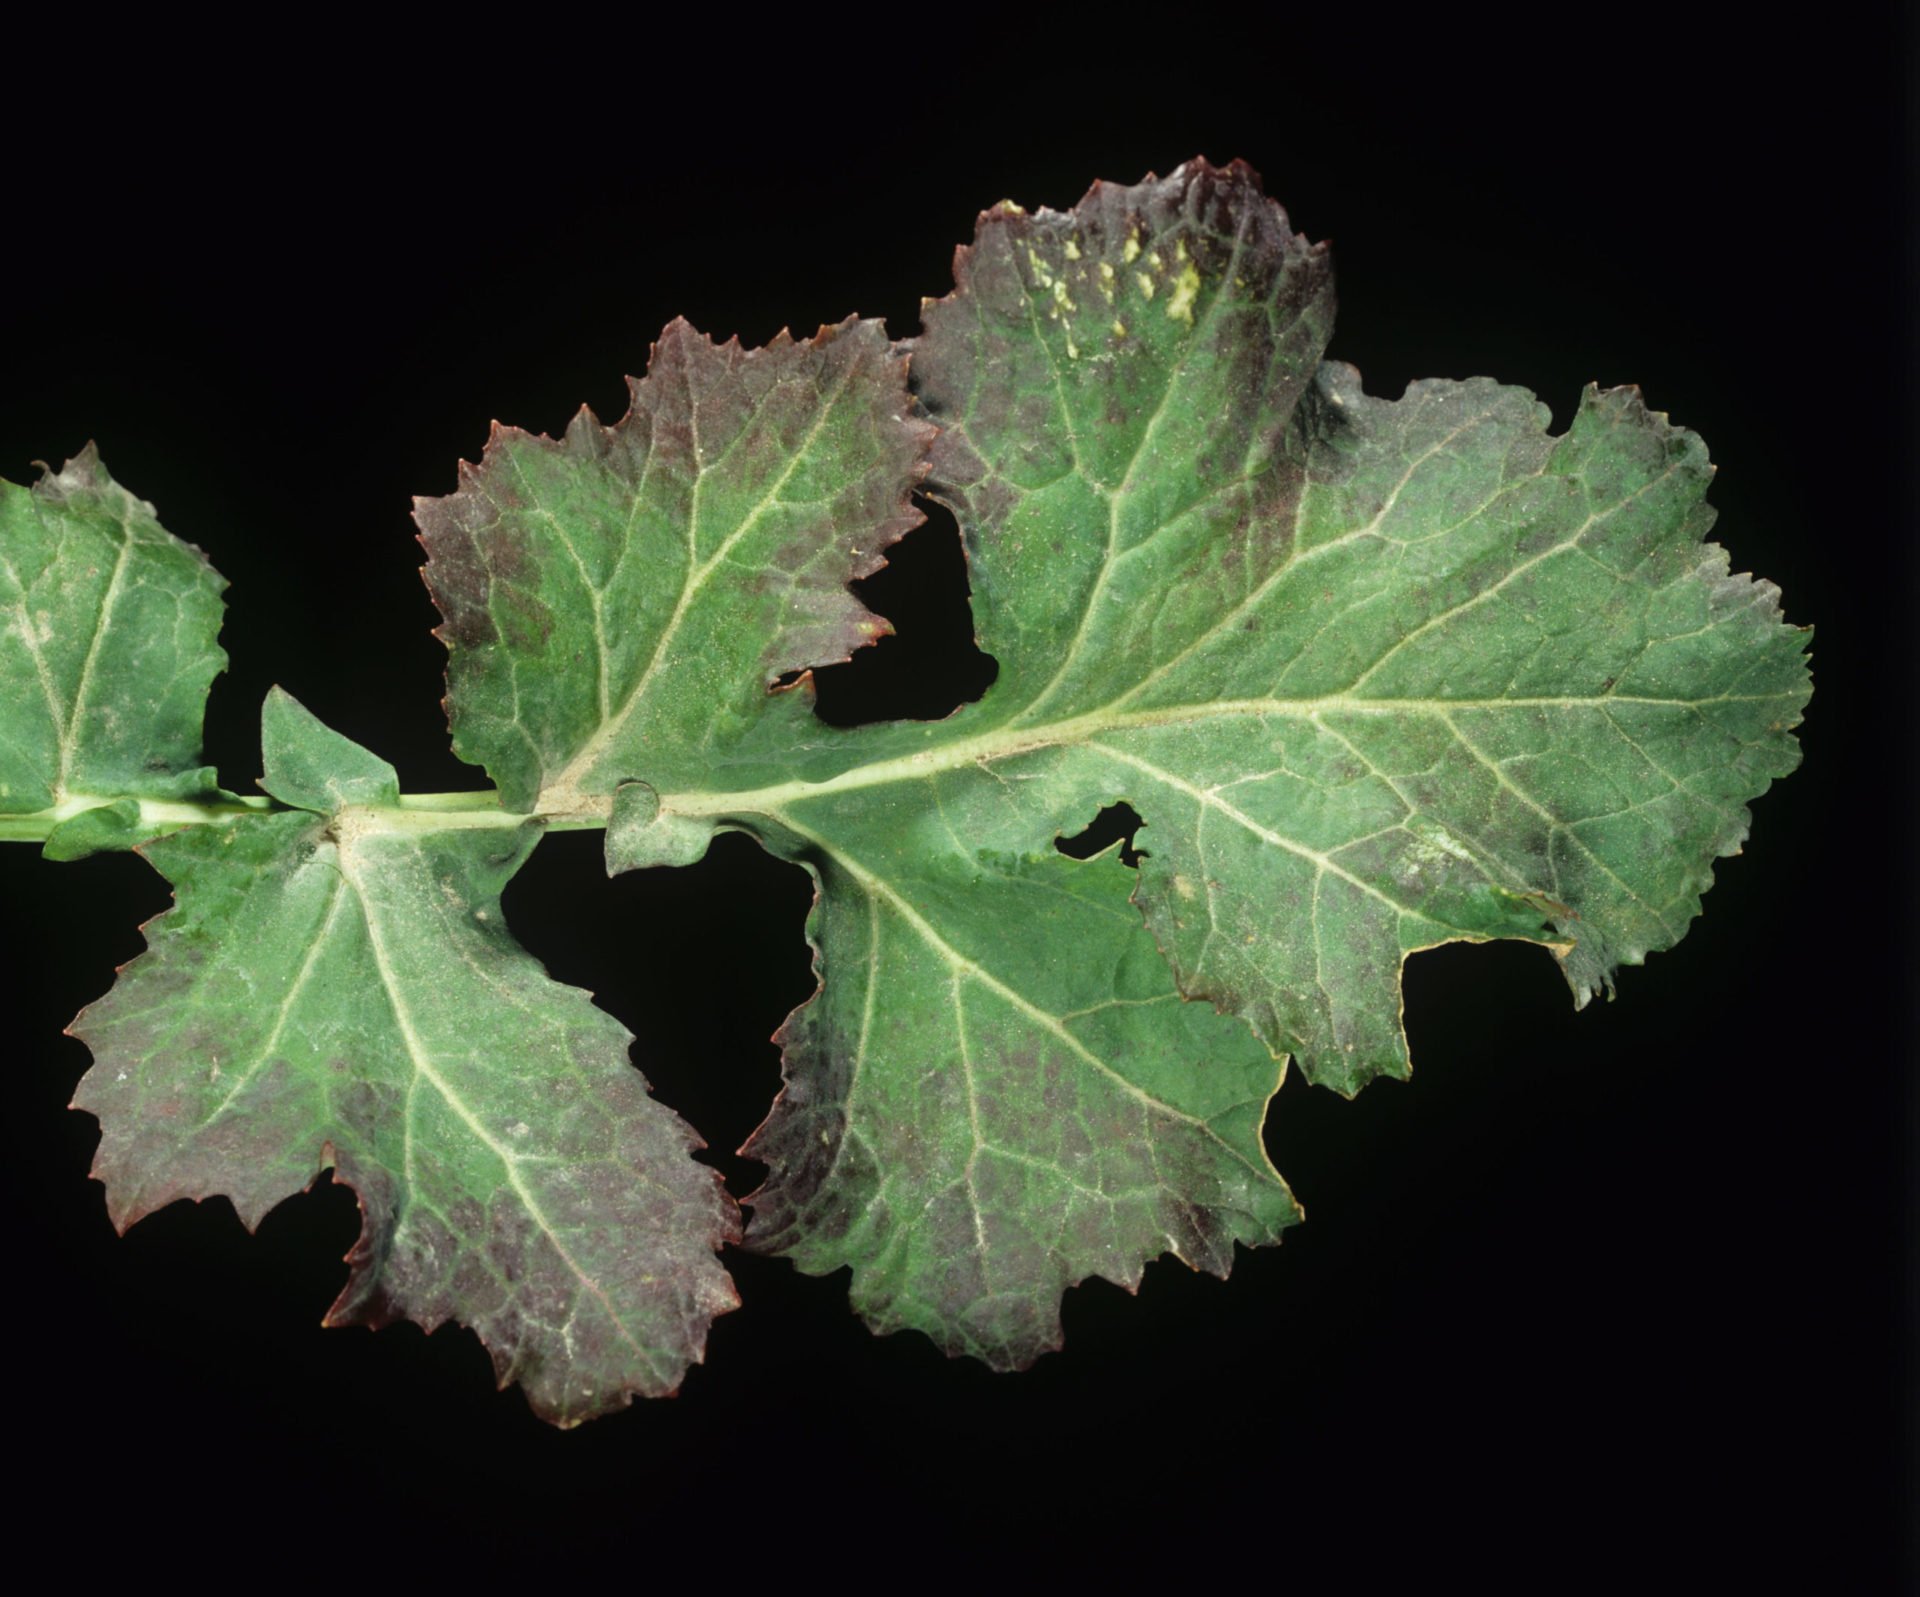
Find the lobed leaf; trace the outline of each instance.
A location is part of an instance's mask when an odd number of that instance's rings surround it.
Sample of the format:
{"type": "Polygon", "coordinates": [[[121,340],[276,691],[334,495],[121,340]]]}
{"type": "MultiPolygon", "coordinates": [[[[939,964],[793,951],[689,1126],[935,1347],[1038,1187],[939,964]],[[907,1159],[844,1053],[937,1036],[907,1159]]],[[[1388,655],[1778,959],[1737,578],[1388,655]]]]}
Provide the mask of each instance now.
{"type": "Polygon", "coordinates": [[[781,1031],[788,1080],[773,1114],[741,1151],[771,1166],[768,1182],[754,1197],[753,1243],[816,1274],[851,1265],[853,1304],[876,1330],[921,1329],[949,1353],[970,1353],[997,1367],[1017,1367],[1059,1341],[1062,1290],[1095,1273],[1133,1290],[1146,1261],[1163,1251],[1224,1277],[1236,1242],[1273,1243],[1301,1212],[1264,1153],[1260,1131],[1282,1067],[1244,1030],[1205,1006],[1184,1003],[1127,898],[1126,872],[1109,856],[1081,863],[1054,852],[993,857],[930,841],[923,828],[865,806],[809,817],[822,831],[793,839],[821,887],[808,931],[828,980],[781,1031]]]}
{"type": "Polygon", "coordinates": [[[1195,165],[1129,190],[1099,184],[1072,214],[991,211],[912,355],[922,402],[943,428],[929,489],[959,515],[1001,678],[969,721],[1002,728],[968,799],[949,799],[976,834],[1016,768],[1029,830],[1077,828],[1101,805],[1125,798],[1153,828],[1137,898],[1184,991],[1244,1015],[1263,1039],[1342,1091],[1408,1068],[1397,987],[1406,954],[1442,941],[1516,936],[1554,946],[1582,1003],[1615,967],[1678,941],[1720,856],[1746,837],[1746,803],[1799,758],[1789,733],[1808,697],[1803,632],[1782,624],[1773,585],[1731,576],[1700,499],[1711,473],[1700,440],[1647,411],[1635,391],[1589,392],[1568,435],[1553,439],[1532,395],[1486,381],[1415,383],[1398,403],[1366,397],[1351,367],[1315,364],[1327,324],[1323,252],[1295,238],[1248,168],[1195,165]],[[1095,304],[1126,328],[1100,337],[1095,304]],[[1031,438],[1061,441],[1038,458],[1031,438]]]}
{"type": "MultiPolygon", "coordinates": [[[[850,1265],[854,1301],[877,1327],[918,1326],[946,1347],[1014,1366],[1057,1344],[1059,1290],[1091,1273],[1129,1285],[1158,1250],[1224,1271],[1232,1240],[1272,1241],[1297,1211],[1259,1149],[1260,1112],[1278,1071],[1248,1037],[1176,992],[1243,1018],[1267,1050],[1343,1091],[1408,1070],[1399,974],[1408,952],[1453,939],[1526,938],[1554,949],[1579,999],[1686,929],[1717,858],[1746,836],[1746,803],[1798,758],[1789,733],[1807,696],[1803,632],[1783,625],[1772,585],[1733,576],[1707,532],[1705,450],[1627,391],[1589,392],[1563,438],[1531,395],[1487,381],[1417,383],[1396,403],[1365,396],[1352,369],[1319,362],[1332,314],[1326,253],[1296,236],[1247,168],[1199,164],[1130,188],[1098,185],[1072,213],[990,210],[911,351],[914,391],[939,429],[927,489],[955,509],[967,547],[980,635],[1001,666],[993,689],[942,723],[830,731],[783,722],[746,765],[708,737],[673,743],[668,699],[628,761],[610,836],[610,868],[692,859],[715,827],[740,826],[815,873],[821,994],[785,1027],[787,1086],[749,1150],[771,1163],[748,1240],[814,1271],[850,1265]],[[1146,819],[1133,911],[1115,914],[1129,882],[1113,857],[1071,866],[1050,845],[1121,799],[1146,819]]],[[[728,646],[725,598],[754,613],[752,578],[716,570],[711,617],[686,614],[678,648],[709,662],[728,646]]],[[[764,687],[777,656],[705,690],[727,707],[764,687]]]]}
{"type": "Polygon", "coordinates": [[[228,1194],[247,1224],[331,1166],[358,1191],[366,1221],[334,1319],[465,1321],[542,1414],[564,1424],[676,1384],[735,1295],[714,1251],[738,1235],[735,1211],[691,1133],[626,1064],[627,1033],[514,945],[498,897],[550,818],[606,826],[609,870],[697,860],[716,829],[741,828],[814,876],[818,994],[783,1026],[784,1090],[745,1150],[769,1164],[748,1241],[814,1272],[847,1266],[862,1314],[1008,1368],[1059,1345],[1061,1292],[1094,1274],[1131,1288],[1161,1251],[1224,1275],[1236,1244],[1274,1243],[1300,1211],[1262,1149],[1263,1115],[1288,1059],[1341,1092],[1409,1071],[1399,980],[1408,953],[1446,941],[1514,937],[1551,948],[1581,1004],[1618,968],[1679,940],[1759,793],[1796,764],[1807,636],[1711,543],[1706,450],[1629,390],[1588,391],[1563,436],[1530,393],[1486,380],[1418,382],[1388,402],[1321,355],[1332,324],[1331,269],[1243,167],[1194,163],[1131,187],[1098,184],[1071,213],[993,208],[910,346],[859,320],[752,352],[670,325],[613,427],[582,411],[559,441],[499,427],[454,494],[417,509],[445,642],[455,749],[490,770],[505,804],[403,798],[392,768],[274,691],[262,719],[269,813],[224,801],[195,762],[219,619],[220,578],[85,454],[31,490],[0,486],[0,808],[62,857],[203,820],[145,850],[180,893],[116,988],[75,1022],[97,1057],[75,1100],[103,1121],[97,1168],[119,1225],[176,1198],[228,1194]],[[848,591],[918,519],[909,496],[921,482],[958,517],[996,685],[946,720],[834,731],[812,717],[805,673],[886,630],[848,591]],[[1064,858],[1054,841],[1123,799],[1143,816],[1140,867],[1064,858]]]}
{"type": "Polygon", "coordinates": [[[510,809],[564,812],[629,780],[690,782],[743,751],[770,716],[779,723],[775,746],[811,721],[804,698],[769,697],[768,688],[788,670],[832,662],[890,629],[852,596],[845,584],[880,568],[884,548],[922,520],[907,500],[930,429],[908,417],[903,364],[878,322],[849,320],[801,343],[782,335],[761,351],[713,344],[680,320],[666,328],[620,422],[604,427],[584,407],[560,441],[496,426],[479,467],[462,466],[459,492],[417,504],[429,586],[446,620],[440,633],[450,649],[448,705],[457,753],[486,767],[510,809]]]}
{"type": "Polygon", "coordinates": [[[702,1143],[676,1115],[653,1100],[626,1058],[630,1034],[579,991],[554,983],[503,927],[499,893],[539,840],[539,826],[421,830],[361,802],[390,790],[391,768],[324,727],[277,689],[267,715],[265,788],[303,809],[188,828],[143,850],[178,890],[178,905],[153,924],[147,949],[73,1026],[96,1057],[73,1102],[102,1122],[95,1168],[120,1229],[175,1199],[227,1195],[247,1227],[329,1167],[357,1191],[364,1225],[329,1323],[465,1322],[488,1346],[502,1385],[519,1380],[538,1414],[569,1425],[643,1394],[671,1393],[701,1354],[708,1323],[738,1300],[714,1252],[739,1231],[717,1173],[688,1158],[702,1143]]]}

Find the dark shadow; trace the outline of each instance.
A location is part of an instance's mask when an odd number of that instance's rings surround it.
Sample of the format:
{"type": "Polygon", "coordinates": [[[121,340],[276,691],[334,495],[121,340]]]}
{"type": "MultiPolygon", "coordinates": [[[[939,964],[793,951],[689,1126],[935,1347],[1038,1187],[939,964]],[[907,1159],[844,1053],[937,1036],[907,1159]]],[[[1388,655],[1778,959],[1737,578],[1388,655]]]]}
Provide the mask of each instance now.
{"type": "Polygon", "coordinates": [[[851,585],[860,600],[894,624],[897,632],[855,652],[847,663],[823,668],[815,672],[816,713],[829,724],[845,727],[896,719],[938,720],[981,696],[997,675],[997,663],[978,648],[974,638],[967,569],[954,517],[941,506],[921,500],[928,520],[888,550],[888,564],[873,576],[851,585]]]}
{"type": "Polygon", "coordinates": [[[544,838],[532,863],[508,884],[502,902],[513,933],[559,981],[583,988],[636,1035],[630,1054],[658,1097],[700,1130],[710,1146],[702,1158],[720,1169],[737,1197],[758,1186],[763,1167],[735,1156],[736,1150],[765,1116],[779,1086],[779,1055],[769,1038],[788,1012],[810,996],[815,986],[802,929],[812,896],[812,883],[802,870],[777,860],[742,833],[717,836],[704,859],[690,867],[634,871],[608,880],[599,832],[559,832],[544,838]]]}

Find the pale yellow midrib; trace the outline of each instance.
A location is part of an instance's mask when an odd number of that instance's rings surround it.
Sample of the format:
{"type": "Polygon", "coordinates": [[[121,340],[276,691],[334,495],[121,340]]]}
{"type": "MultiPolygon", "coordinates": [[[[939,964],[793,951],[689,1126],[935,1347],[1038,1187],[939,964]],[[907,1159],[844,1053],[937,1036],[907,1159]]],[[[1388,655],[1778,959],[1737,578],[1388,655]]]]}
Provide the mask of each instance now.
{"type": "MultiPolygon", "coordinates": [[[[713,574],[760,523],[815,446],[829,416],[850,387],[860,362],[853,360],[830,394],[824,396],[804,438],[777,478],[708,558],[687,572],[673,610],[655,640],[646,665],[616,711],[606,712],[603,692],[601,724],[554,780],[553,789],[571,791],[574,783],[587,772],[627,726],[659,670],[670,658],[667,651],[695,600],[713,574]]],[[[697,473],[694,488],[697,503],[690,515],[689,536],[697,548],[698,525],[697,494],[712,468],[703,468],[697,473]]],[[[598,623],[599,607],[596,599],[595,614],[598,623]]]]}
{"type": "MultiPolygon", "coordinates": [[[[900,782],[922,780],[970,765],[984,765],[1051,748],[1082,745],[1109,733],[1240,717],[1282,717],[1304,720],[1328,713],[1375,714],[1410,713],[1443,717],[1459,711],[1592,708],[1628,703],[1693,709],[1714,703],[1786,700],[1792,693],[1724,694],[1689,700],[1612,694],[1583,697],[1509,697],[1485,699],[1371,699],[1340,693],[1300,699],[1258,698],[1120,712],[1104,709],[1039,727],[1005,727],[893,758],[872,762],[816,782],[800,780],[737,791],[689,790],[662,794],[662,810],[686,816],[776,812],[796,802],[900,782]]],[[[570,796],[559,812],[570,813],[580,802],[570,796]]]]}
{"type": "MultiPolygon", "coordinates": [[[[1720,703],[1787,703],[1801,696],[1796,688],[1760,693],[1726,693],[1693,699],[1611,693],[1587,697],[1523,697],[1476,699],[1363,698],[1341,693],[1301,699],[1260,698],[1130,711],[1101,710],[1040,727],[999,727],[992,731],[858,766],[819,781],[798,780],[751,789],[669,791],[661,796],[662,812],[694,817],[755,813],[778,816],[784,807],[807,800],[899,782],[923,780],[970,765],[983,766],[1047,749],[1082,744],[1114,732],[1242,717],[1310,719],[1323,714],[1425,714],[1445,720],[1452,713],[1538,709],[1601,709],[1624,704],[1695,710],[1720,703]]],[[[612,810],[612,795],[584,795],[548,789],[527,813],[504,810],[495,791],[403,795],[398,805],[351,807],[347,814],[363,819],[366,830],[421,833],[470,828],[512,828],[537,820],[552,830],[604,829],[612,810]]],[[[213,803],[138,799],[142,829],[181,826],[273,812],[278,808],[269,798],[241,798],[213,803]]],[[[42,811],[0,814],[0,840],[43,840],[61,821],[117,801],[115,794],[75,794],[42,811]]]]}

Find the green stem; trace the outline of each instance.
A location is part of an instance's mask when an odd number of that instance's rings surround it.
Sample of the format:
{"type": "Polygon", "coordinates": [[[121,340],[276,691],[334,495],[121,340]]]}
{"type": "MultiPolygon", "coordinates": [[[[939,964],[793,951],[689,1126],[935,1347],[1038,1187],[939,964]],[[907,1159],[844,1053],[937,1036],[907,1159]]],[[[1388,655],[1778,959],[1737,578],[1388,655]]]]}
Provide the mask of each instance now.
{"type": "MultiPolygon", "coordinates": [[[[377,826],[406,831],[449,830],[473,827],[508,827],[522,824],[531,817],[502,811],[496,791],[484,791],[403,795],[396,806],[369,807],[362,813],[377,826]]],[[[141,830],[161,831],[188,825],[215,824],[236,818],[286,812],[289,808],[267,797],[239,797],[201,802],[139,799],[141,830]]],[[[21,814],[0,814],[0,842],[43,843],[56,826],[88,810],[120,802],[113,794],[72,796],[55,807],[21,814]]],[[[604,829],[609,805],[604,802],[542,817],[551,830],[604,829]]]]}
{"type": "MultiPolygon", "coordinates": [[[[791,781],[749,790],[663,792],[658,796],[662,814],[710,818],[746,813],[778,816],[788,803],[833,793],[924,778],[972,764],[985,764],[1052,747],[1084,743],[1101,734],[1137,728],[1176,726],[1226,717],[1314,719],[1327,712],[1354,715],[1425,713],[1444,719],[1453,710],[1559,708],[1632,704],[1701,706],[1729,701],[1787,699],[1792,693],[1745,695],[1728,693],[1697,699],[1606,694],[1586,697],[1373,698],[1340,692],[1305,698],[1266,697],[1121,710],[1109,707],[1045,724],[1011,724],[851,768],[817,781],[791,781]]],[[[357,809],[369,829],[416,832],[519,825],[537,817],[553,830],[605,829],[612,809],[611,796],[582,794],[569,784],[549,787],[540,797],[549,806],[528,816],[502,810],[495,790],[403,795],[396,805],[357,809]]],[[[204,802],[140,800],[142,826],[156,831],[285,809],[267,797],[204,802]]],[[[0,841],[42,842],[58,823],[84,811],[116,802],[116,796],[75,796],[53,808],[21,815],[0,815],[0,841]]]]}

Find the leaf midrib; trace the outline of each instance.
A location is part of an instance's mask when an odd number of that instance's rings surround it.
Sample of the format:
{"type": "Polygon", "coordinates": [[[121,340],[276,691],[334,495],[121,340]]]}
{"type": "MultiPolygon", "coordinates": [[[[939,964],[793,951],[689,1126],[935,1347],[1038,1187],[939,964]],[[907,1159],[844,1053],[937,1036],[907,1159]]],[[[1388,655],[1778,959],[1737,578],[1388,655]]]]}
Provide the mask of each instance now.
{"type": "MultiPolygon", "coordinates": [[[[1283,718],[1309,721],[1326,714],[1430,716],[1443,721],[1453,713],[1478,711],[1600,709],[1616,705],[1641,705],[1694,710],[1721,703],[1789,702],[1802,697],[1799,688],[1752,694],[1725,693],[1695,698],[1624,694],[1474,698],[1368,698],[1341,692],[1305,698],[1252,698],[1121,711],[1108,708],[1037,727],[1009,726],[892,758],[864,763],[818,781],[797,780],[750,789],[687,789],[662,793],[661,809],[689,817],[779,812],[794,804],[876,786],[928,779],[970,765],[984,766],[1052,748],[1089,745],[1108,733],[1243,718],[1283,718]]],[[[565,800],[550,813],[576,814],[579,801],[572,795],[542,795],[565,800]]]]}
{"type": "MultiPolygon", "coordinates": [[[[604,670],[602,675],[601,723],[553,781],[552,789],[567,792],[588,772],[631,722],[657,672],[669,660],[668,647],[680,629],[688,611],[712,575],[757,526],[811,452],[828,419],[847,392],[861,363],[852,358],[830,392],[823,396],[800,444],[793,450],[784,469],[707,558],[686,570],[673,612],[664,623],[646,663],[632,687],[624,693],[618,709],[608,714],[604,670]]],[[[720,461],[712,467],[702,467],[696,474],[688,531],[690,555],[698,551],[698,493],[720,461]]],[[[596,599],[595,616],[597,626],[600,608],[596,599]]]]}

